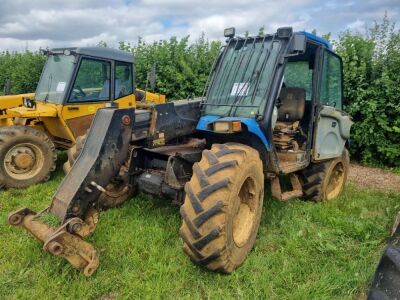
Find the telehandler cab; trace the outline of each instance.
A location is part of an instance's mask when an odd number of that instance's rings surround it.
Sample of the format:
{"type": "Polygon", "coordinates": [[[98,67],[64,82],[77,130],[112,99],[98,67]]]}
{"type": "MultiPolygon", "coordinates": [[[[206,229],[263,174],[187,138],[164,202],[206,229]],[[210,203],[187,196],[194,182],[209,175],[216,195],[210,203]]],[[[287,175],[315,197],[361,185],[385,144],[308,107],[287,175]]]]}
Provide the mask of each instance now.
{"type": "Polygon", "coordinates": [[[165,96],[142,91],[134,88],[134,71],[132,54],[113,49],[96,47],[85,48],[74,48],[54,49],[47,51],[47,62],[44,68],[35,94],[9,95],[0,97],[0,187],[24,187],[49,179],[51,171],[55,170],[56,149],[69,149],[77,142],[76,138],[86,133],[92,121],[96,110],[108,106],[116,106],[120,108],[130,107],[135,108],[137,101],[152,103],[165,103],[165,96]]]}
{"type": "Polygon", "coordinates": [[[39,213],[23,208],[9,214],[9,223],[24,228],[44,243],[43,249],[50,254],[63,257],[87,276],[93,274],[99,263],[99,254],[94,247],[82,239],[94,231],[98,220],[99,210],[117,205],[129,198],[134,190],[170,198],[181,206],[182,225],[179,232],[184,244],[183,248],[192,261],[210,270],[229,273],[242,264],[254,244],[261,217],[264,195],[264,182],[270,181],[273,196],[282,202],[299,197],[316,201],[329,200],[341,194],[347,177],[349,158],[345,145],[352,123],[348,115],[342,112],[342,63],[327,41],[306,32],[293,33],[291,28],[279,28],[275,34],[242,38],[234,36],[234,28],[224,31],[228,39],[215,62],[202,100],[179,101],[155,105],[152,110],[107,108],[98,110],[81,151],[71,169],[54,195],[50,207],[39,213]],[[51,227],[40,218],[45,214],[53,214],[61,223],[59,227],[51,227]],[[280,182],[286,177],[291,185],[289,189],[280,182]],[[115,188],[113,193],[107,192],[111,186],[115,188]]]}

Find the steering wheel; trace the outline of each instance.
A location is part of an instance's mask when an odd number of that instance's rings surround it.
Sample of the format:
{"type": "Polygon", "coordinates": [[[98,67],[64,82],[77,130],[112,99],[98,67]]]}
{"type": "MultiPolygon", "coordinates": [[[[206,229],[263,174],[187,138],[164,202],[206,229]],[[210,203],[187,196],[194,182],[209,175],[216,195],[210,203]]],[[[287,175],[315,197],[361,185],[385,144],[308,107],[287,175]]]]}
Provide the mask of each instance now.
{"type": "Polygon", "coordinates": [[[86,94],[78,84],[77,87],[76,85],[73,89],[73,98],[78,97],[86,97],[86,94]]]}

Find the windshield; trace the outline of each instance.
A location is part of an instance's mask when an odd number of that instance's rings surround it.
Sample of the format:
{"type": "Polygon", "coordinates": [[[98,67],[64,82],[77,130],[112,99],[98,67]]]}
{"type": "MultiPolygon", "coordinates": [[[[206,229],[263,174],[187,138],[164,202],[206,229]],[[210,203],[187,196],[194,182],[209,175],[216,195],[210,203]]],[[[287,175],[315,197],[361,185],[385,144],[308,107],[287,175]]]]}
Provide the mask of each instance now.
{"type": "Polygon", "coordinates": [[[234,39],[229,42],[221,60],[216,69],[207,97],[205,113],[211,115],[250,117],[254,117],[263,114],[270,81],[272,77],[281,45],[279,41],[266,40],[265,38],[249,38],[238,40],[234,39]]]}
{"type": "Polygon", "coordinates": [[[39,101],[45,101],[58,104],[62,103],[73,71],[75,58],[73,55],[65,56],[67,55],[49,55],[45,67],[36,90],[35,99],[39,101]]]}

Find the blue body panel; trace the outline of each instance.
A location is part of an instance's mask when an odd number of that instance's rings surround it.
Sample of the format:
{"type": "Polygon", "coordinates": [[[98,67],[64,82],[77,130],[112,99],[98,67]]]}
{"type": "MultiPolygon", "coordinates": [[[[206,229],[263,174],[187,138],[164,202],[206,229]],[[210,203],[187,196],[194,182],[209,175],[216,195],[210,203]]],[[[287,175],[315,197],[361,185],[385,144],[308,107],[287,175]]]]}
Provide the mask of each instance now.
{"type": "Polygon", "coordinates": [[[302,31],[298,33],[303,34],[309,39],[312,40],[324,45],[329,49],[332,50],[333,48],[331,44],[328,41],[321,37],[319,37],[311,33],[303,31],[302,31]]]}
{"type": "Polygon", "coordinates": [[[201,117],[197,125],[196,129],[200,131],[204,131],[213,132],[213,131],[207,129],[208,124],[209,124],[217,120],[223,121],[227,121],[238,120],[242,123],[246,125],[248,129],[248,131],[259,137],[261,141],[265,146],[268,152],[270,149],[270,144],[269,142],[261,130],[256,120],[251,118],[231,117],[223,117],[210,115],[206,115],[201,117]]]}

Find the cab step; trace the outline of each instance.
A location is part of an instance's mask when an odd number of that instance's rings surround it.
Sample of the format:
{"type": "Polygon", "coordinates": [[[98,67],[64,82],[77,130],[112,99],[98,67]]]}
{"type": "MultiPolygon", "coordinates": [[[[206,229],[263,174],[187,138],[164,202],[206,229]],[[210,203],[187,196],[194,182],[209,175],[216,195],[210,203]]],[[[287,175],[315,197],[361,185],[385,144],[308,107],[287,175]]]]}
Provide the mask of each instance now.
{"type": "Polygon", "coordinates": [[[282,190],[279,176],[276,176],[271,179],[271,192],[273,197],[282,202],[284,202],[292,199],[301,197],[303,194],[302,188],[301,184],[297,175],[293,173],[289,175],[291,184],[293,189],[289,191],[282,192],[282,190]]]}

